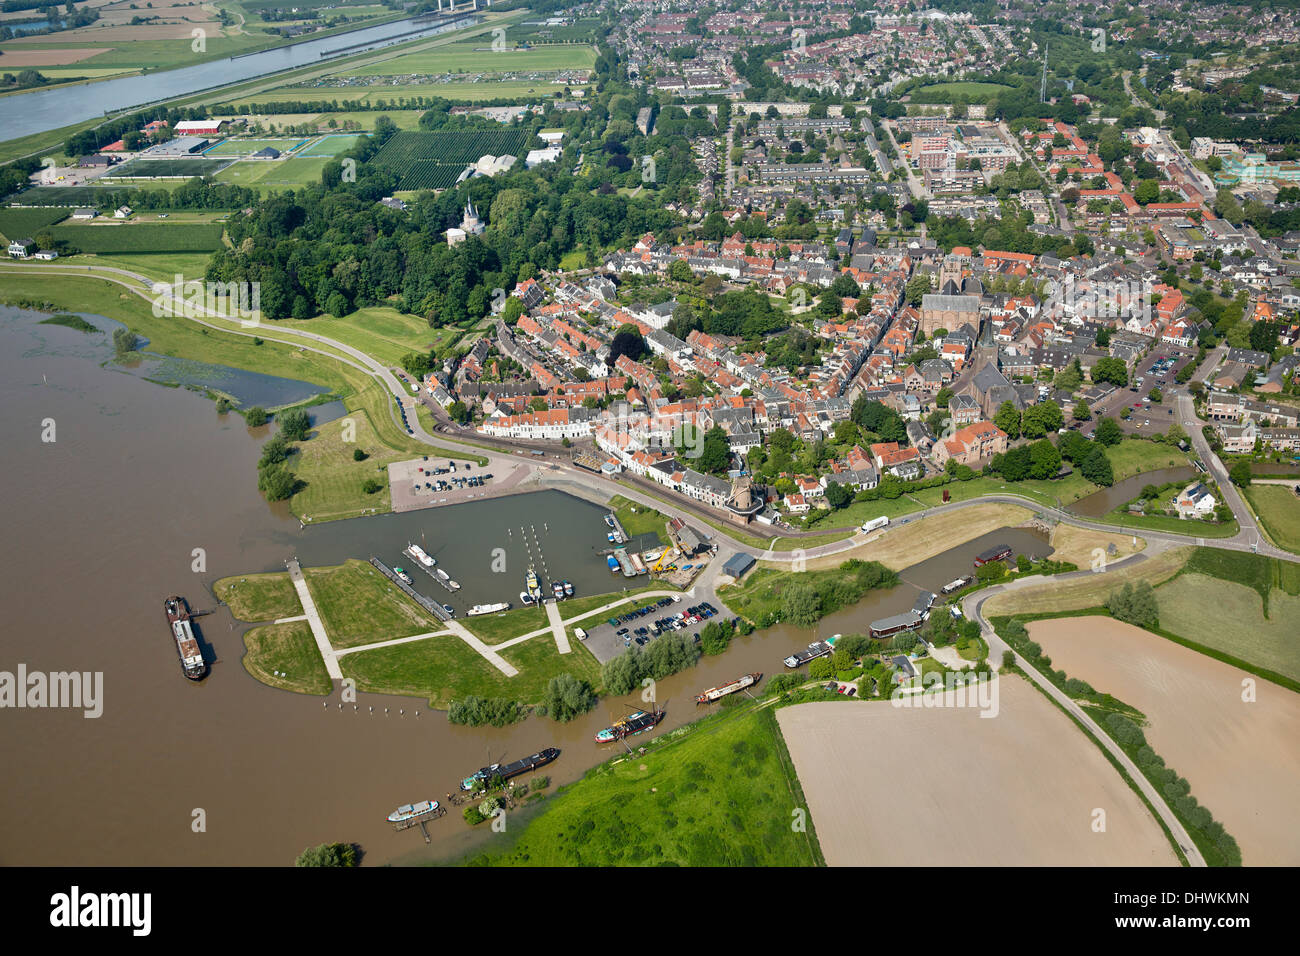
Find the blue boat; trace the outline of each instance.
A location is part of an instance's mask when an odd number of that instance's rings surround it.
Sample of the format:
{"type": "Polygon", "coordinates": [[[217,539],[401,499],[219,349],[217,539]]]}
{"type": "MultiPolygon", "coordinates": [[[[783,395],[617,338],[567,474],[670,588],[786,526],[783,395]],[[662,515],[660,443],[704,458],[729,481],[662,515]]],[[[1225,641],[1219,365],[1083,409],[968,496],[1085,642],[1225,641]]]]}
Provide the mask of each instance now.
{"type": "Polygon", "coordinates": [[[618,560],[612,555],[607,557],[607,564],[611,572],[618,573],[620,570],[620,566],[618,560]]]}

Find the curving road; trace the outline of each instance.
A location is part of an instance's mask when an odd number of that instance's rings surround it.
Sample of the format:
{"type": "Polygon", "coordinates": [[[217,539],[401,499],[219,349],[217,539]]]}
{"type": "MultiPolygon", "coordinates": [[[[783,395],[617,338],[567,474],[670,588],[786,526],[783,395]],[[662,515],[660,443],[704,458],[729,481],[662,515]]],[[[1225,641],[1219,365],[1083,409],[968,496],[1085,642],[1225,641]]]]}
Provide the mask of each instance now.
{"type": "MultiPolygon", "coordinates": [[[[1051,583],[1046,579],[1034,576],[983,589],[965,598],[962,603],[964,615],[978,623],[989,648],[989,663],[994,666],[1000,664],[1007,652],[1012,654],[1016,664],[1025,675],[1071,716],[1089,731],[1131,778],[1169,830],[1192,867],[1206,867],[1206,861],[1180,821],[1169,807],[1164,797],[1151,783],[1122,749],[1093,719],[1080,705],[1040,673],[1026,660],[1012,649],[994,630],[982,613],[983,604],[995,594],[1051,583]]],[[[1050,580],[1075,578],[1096,573],[1121,573],[1146,558],[1140,554],[1110,564],[1104,572],[1083,571],[1060,575],[1050,580]]]]}
{"type": "MultiPolygon", "coordinates": [[[[535,466],[538,482],[560,480],[577,484],[599,495],[604,502],[613,492],[659,512],[688,521],[698,518],[706,509],[693,502],[681,506],[620,483],[613,489],[607,479],[592,474],[560,458],[533,461],[457,438],[451,431],[429,434],[413,412],[408,418],[413,437],[434,447],[458,446],[489,461],[489,466],[517,468],[522,461],[535,466]],[[544,477],[541,462],[552,475],[544,477]]],[[[257,337],[292,345],[340,361],[373,377],[403,406],[412,407],[417,399],[387,366],[353,346],[310,331],[263,323],[249,331],[236,320],[225,319],[204,309],[209,317],[184,316],[206,327],[232,334],[257,337]]],[[[1191,439],[1224,490],[1224,498],[1236,514],[1243,531],[1231,539],[1208,539],[1141,528],[1140,535],[1149,542],[1185,545],[1198,544],[1240,551],[1257,552],[1300,563],[1300,558],[1261,540],[1252,515],[1227,480],[1226,471],[1206,443],[1189,396],[1180,395],[1183,421],[1191,439]]],[[[1099,531],[1138,534],[1135,530],[1090,520],[1019,495],[1004,493],[944,504],[893,520],[882,535],[929,516],[995,502],[1020,505],[1062,523],[1099,531]]],[[[0,263],[0,275],[10,273],[99,277],[122,286],[152,304],[154,280],[129,270],[108,266],[52,266],[0,263]]],[[[778,564],[831,556],[852,550],[869,540],[858,533],[842,540],[795,551],[774,551],[775,538],[766,550],[744,542],[717,528],[710,527],[707,534],[731,550],[778,564]]],[[[391,404],[390,416],[399,429],[403,428],[391,404]]],[[[715,512],[715,520],[727,520],[721,512],[715,512]]]]}

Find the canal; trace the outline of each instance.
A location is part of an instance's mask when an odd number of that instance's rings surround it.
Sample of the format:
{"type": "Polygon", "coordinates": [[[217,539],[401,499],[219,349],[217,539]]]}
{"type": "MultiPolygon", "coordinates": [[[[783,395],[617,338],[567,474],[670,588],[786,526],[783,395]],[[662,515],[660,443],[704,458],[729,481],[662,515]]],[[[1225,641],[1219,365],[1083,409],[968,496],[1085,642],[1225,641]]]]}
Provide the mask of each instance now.
{"type": "Polygon", "coordinates": [[[457,19],[454,23],[427,26],[424,30],[416,20],[406,19],[232,58],[208,61],[191,66],[87,84],[69,85],[0,97],[0,136],[7,140],[59,128],[120,111],[300,67],[321,64],[325,56],[346,50],[350,54],[389,44],[398,38],[405,41],[430,37],[474,24],[478,18],[457,19]]]}

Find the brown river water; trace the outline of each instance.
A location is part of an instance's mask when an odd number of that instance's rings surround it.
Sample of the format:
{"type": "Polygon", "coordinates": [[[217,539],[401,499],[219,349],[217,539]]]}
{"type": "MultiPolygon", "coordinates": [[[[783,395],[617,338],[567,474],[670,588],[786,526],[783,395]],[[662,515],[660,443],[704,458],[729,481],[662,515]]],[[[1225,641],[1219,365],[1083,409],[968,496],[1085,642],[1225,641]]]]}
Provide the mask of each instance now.
{"type": "MultiPolygon", "coordinates": [[[[236,415],[219,418],[210,400],[101,367],[111,350],[100,337],[34,323],[39,315],[0,307],[0,436],[5,452],[5,546],[0,553],[0,601],[6,624],[0,644],[0,670],[103,672],[103,714],[95,720],[69,709],[0,709],[0,761],[9,776],[0,794],[0,865],[288,865],[306,845],[344,840],[362,846],[365,864],[416,863],[457,857],[496,838],[484,825],[472,831],[453,813],[428,825],[433,844],[425,845],[418,828],[395,834],[384,819],[396,805],[427,798],[443,800],[459,779],[488,762],[513,759],[552,745],[563,755],[544,772],[561,785],[622,750],[593,744],[594,733],[642,701],[603,699],[593,712],[565,726],[538,717],[506,729],[454,727],[422,700],[361,694],[358,712],[263,686],[241,668],[243,626],[224,607],[199,622],[214,669],[202,685],[183,680],[163,614],[163,598],[179,592],[199,608],[214,607],[210,584],[228,574],[282,568],[286,557],[298,553],[306,566],[377,554],[398,561],[392,549],[423,534],[431,552],[463,582],[471,600],[517,600],[518,574],[500,586],[485,571],[489,549],[479,546],[460,559],[456,542],[512,541],[504,530],[543,516],[546,560],[575,582],[579,594],[622,587],[593,552],[604,545],[600,510],[554,491],[422,513],[342,522],[304,530],[282,505],[268,505],[256,490],[255,465],[268,429],[248,429],[236,415]],[[45,420],[54,419],[55,442],[41,441],[45,420]],[[206,569],[192,570],[197,548],[205,553],[206,569]],[[191,825],[198,810],[206,822],[201,833],[191,825]]],[[[933,590],[971,569],[971,557],[997,539],[1031,555],[1051,550],[1034,532],[1006,528],[903,571],[903,584],[823,620],[814,630],[781,626],[737,640],[726,653],[658,684],[658,699],[667,706],[666,730],[696,718],[695,693],[747,672],[779,673],[782,658],[820,636],[864,631],[870,620],[910,608],[918,586],[933,590]]]]}

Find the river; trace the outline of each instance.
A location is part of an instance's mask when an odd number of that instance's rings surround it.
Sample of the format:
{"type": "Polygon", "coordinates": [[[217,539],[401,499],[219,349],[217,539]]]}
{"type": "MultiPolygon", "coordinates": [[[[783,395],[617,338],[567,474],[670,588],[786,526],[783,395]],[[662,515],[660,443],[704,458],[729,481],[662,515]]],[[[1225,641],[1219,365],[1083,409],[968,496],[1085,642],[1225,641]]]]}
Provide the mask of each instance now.
{"type": "MultiPolygon", "coordinates": [[[[422,700],[361,694],[356,713],[262,685],[241,668],[243,626],[222,607],[199,623],[218,659],[208,680],[198,685],[183,680],[163,617],[162,598],[180,592],[199,608],[213,607],[210,586],[220,577],[256,569],[277,569],[290,553],[326,563],[392,546],[422,530],[440,545],[439,562],[498,600],[501,588],[489,584],[485,547],[458,557],[452,545],[458,522],[508,528],[523,520],[582,519],[578,545],[542,536],[547,555],[569,555],[564,573],[580,586],[621,585],[573,547],[599,545],[598,509],[570,498],[528,495],[452,509],[302,528],[283,505],[268,505],[256,491],[255,466],[268,428],[250,429],[235,415],[218,417],[211,401],[185,389],[166,389],[101,366],[112,350],[102,337],[37,323],[36,313],[0,307],[0,434],[6,453],[7,548],[0,555],[0,603],[7,615],[0,670],[103,672],[105,709],[97,720],[72,710],[1,710],[0,758],[9,775],[0,797],[0,863],[26,865],[287,865],[306,845],[345,840],[362,845],[366,864],[426,862],[460,854],[495,838],[486,825],[472,831],[452,815],[431,824],[428,847],[416,829],[394,834],[383,819],[397,804],[443,796],[478,766],[556,745],[564,752],[546,771],[556,785],[572,780],[617,750],[592,743],[594,732],[641,703],[638,697],[602,700],[593,712],[565,726],[537,717],[505,729],[454,727],[422,700]],[[192,829],[195,811],[203,813],[204,832],[192,829]],[[52,419],[55,442],[40,440],[52,419]],[[597,568],[589,585],[582,565],[597,568]]],[[[695,693],[750,671],[781,672],[781,658],[819,636],[863,631],[870,620],[911,607],[918,586],[933,590],[971,569],[971,557],[997,539],[1033,555],[1050,551],[1040,535],[1005,528],[906,570],[902,584],[804,629],[780,626],[737,640],[729,651],[658,684],[669,730],[696,717],[695,693]]],[[[519,590],[512,572],[506,592],[519,590]]]]}
{"type": "Polygon", "coordinates": [[[399,37],[404,41],[433,36],[477,22],[458,19],[455,23],[421,28],[415,20],[406,19],[232,58],[208,61],[191,66],[87,84],[68,85],[0,98],[0,138],[8,140],[59,128],[115,112],[186,95],[287,70],[324,63],[323,55],[348,49],[349,54],[384,45],[399,37]]]}

